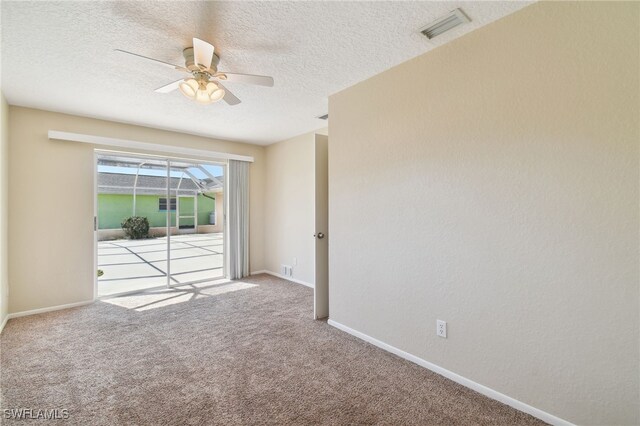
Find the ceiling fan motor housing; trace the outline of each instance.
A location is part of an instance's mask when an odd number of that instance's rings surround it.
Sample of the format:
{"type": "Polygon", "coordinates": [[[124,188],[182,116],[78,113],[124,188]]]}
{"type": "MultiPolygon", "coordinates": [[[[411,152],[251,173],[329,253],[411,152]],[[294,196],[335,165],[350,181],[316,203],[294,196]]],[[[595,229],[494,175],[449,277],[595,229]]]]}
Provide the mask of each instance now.
{"type": "MultiPolygon", "coordinates": [[[[185,60],[185,67],[193,72],[201,72],[201,68],[196,65],[194,57],[194,51],[193,47],[188,47],[183,50],[183,56],[185,60]]],[[[208,68],[215,73],[217,72],[217,68],[220,59],[214,52],[211,63],[208,68]]]]}

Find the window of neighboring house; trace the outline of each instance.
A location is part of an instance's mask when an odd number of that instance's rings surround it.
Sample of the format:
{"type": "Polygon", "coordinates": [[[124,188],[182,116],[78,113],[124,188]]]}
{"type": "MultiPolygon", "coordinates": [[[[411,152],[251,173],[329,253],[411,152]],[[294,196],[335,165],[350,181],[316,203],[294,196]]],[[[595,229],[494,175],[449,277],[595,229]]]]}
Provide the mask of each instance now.
{"type": "MultiPolygon", "coordinates": [[[[159,198],[158,201],[158,210],[161,211],[166,211],[167,209],[167,198],[159,198]]],[[[171,212],[176,210],[176,198],[171,198],[170,201],[170,208],[171,212]]]]}

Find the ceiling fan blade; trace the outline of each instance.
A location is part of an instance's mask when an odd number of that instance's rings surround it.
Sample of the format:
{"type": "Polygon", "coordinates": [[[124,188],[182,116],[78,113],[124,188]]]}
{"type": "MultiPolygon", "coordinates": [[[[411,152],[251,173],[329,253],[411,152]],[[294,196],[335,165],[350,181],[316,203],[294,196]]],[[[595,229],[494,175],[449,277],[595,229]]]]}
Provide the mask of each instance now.
{"type": "Polygon", "coordinates": [[[268,87],[274,87],[274,81],[272,77],[266,76],[255,75],[223,72],[219,72],[214,76],[218,79],[224,81],[265,86],[268,87]]]}
{"type": "Polygon", "coordinates": [[[184,79],[180,79],[180,80],[175,81],[159,88],[155,89],[155,92],[160,93],[168,93],[177,89],[178,89],[179,85],[183,80],[184,79]]]}
{"type": "Polygon", "coordinates": [[[225,95],[223,99],[227,104],[232,106],[241,103],[241,100],[238,98],[225,87],[222,84],[218,83],[217,84],[221,89],[225,90],[225,95]]]}
{"type": "Polygon", "coordinates": [[[141,58],[159,63],[174,69],[186,72],[190,72],[189,70],[183,67],[176,65],[163,61],[138,54],[126,51],[119,49],[115,49],[115,51],[135,56],[141,58]]]}
{"type": "Polygon", "coordinates": [[[214,46],[202,40],[193,37],[193,42],[194,60],[196,64],[204,67],[204,69],[209,69],[211,65],[214,53],[214,46]]]}

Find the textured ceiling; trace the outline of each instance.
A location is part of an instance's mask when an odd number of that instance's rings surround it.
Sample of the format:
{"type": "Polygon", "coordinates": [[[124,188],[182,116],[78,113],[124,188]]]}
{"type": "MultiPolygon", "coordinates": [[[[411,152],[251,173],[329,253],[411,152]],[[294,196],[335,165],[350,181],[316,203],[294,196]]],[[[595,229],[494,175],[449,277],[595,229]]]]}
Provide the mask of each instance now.
{"type": "Polygon", "coordinates": [[[2,88],[8,103],[237,141],[266,144],[325,127],[327,122],[314,118],[327,112],[328,96],[528,5],[524,2],[123,2],[70,2],[2,1],[2,63],[2,88]],[[269,88],[227,83],[227,87],[243,102],[233,107],[221,102],[203,107],[183,97],[178,91],[168,94],[155,94],[154,89],[184,76],[177,71],[113,51],[118,48],[182,65],[182,49],[191,45],[192,36],[212,42],[221,58],[219,69],[223,71],[269,75],[275,78],[275,87],[269,88]],[[473,22],[430,41],[417,32],[420,28],[457,7],[461,7],[473,22]]]}

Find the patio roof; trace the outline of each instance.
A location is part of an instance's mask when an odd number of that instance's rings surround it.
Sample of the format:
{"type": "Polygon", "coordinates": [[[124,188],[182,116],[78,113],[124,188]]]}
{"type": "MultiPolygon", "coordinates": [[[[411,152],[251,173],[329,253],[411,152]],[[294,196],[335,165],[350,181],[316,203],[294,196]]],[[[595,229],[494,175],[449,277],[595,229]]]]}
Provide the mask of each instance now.
{"type": "MultiPolygon", "coordinates": [[[[136,175],[131,174],[98,172],[98,194],[133,194],[134,184],[136,187],[136,193],[140,195],[166,195],[166,177],[158,176],[138,175],[136,184],[136,175]]],[[[174,196],[179,185],[179,195],[193,195],[194,193],[211,192],[218,192],[222,190],[222,186],[208,178],[199,180],[200,185],[198,185],[190,178],[182,178],[172,177],[170,181],[171,194],[174,196]]],[[[222,176],[217,179],[222,181],[222,176]]]]}
{"type": "MultiPolygon", "coordinates": [[[[167,160],[152,158],[140,158],[114,154],[100,154],[98,158],[98,194],[113,194],[166,195],[167,187],[167,160]]],[[[204,165],[172,160],[170,171],[170,187],[172,195],[192,195],[210,192],[222,192],[224,184],[222,176],[214,176],[215,171],[204,165]]]]}

